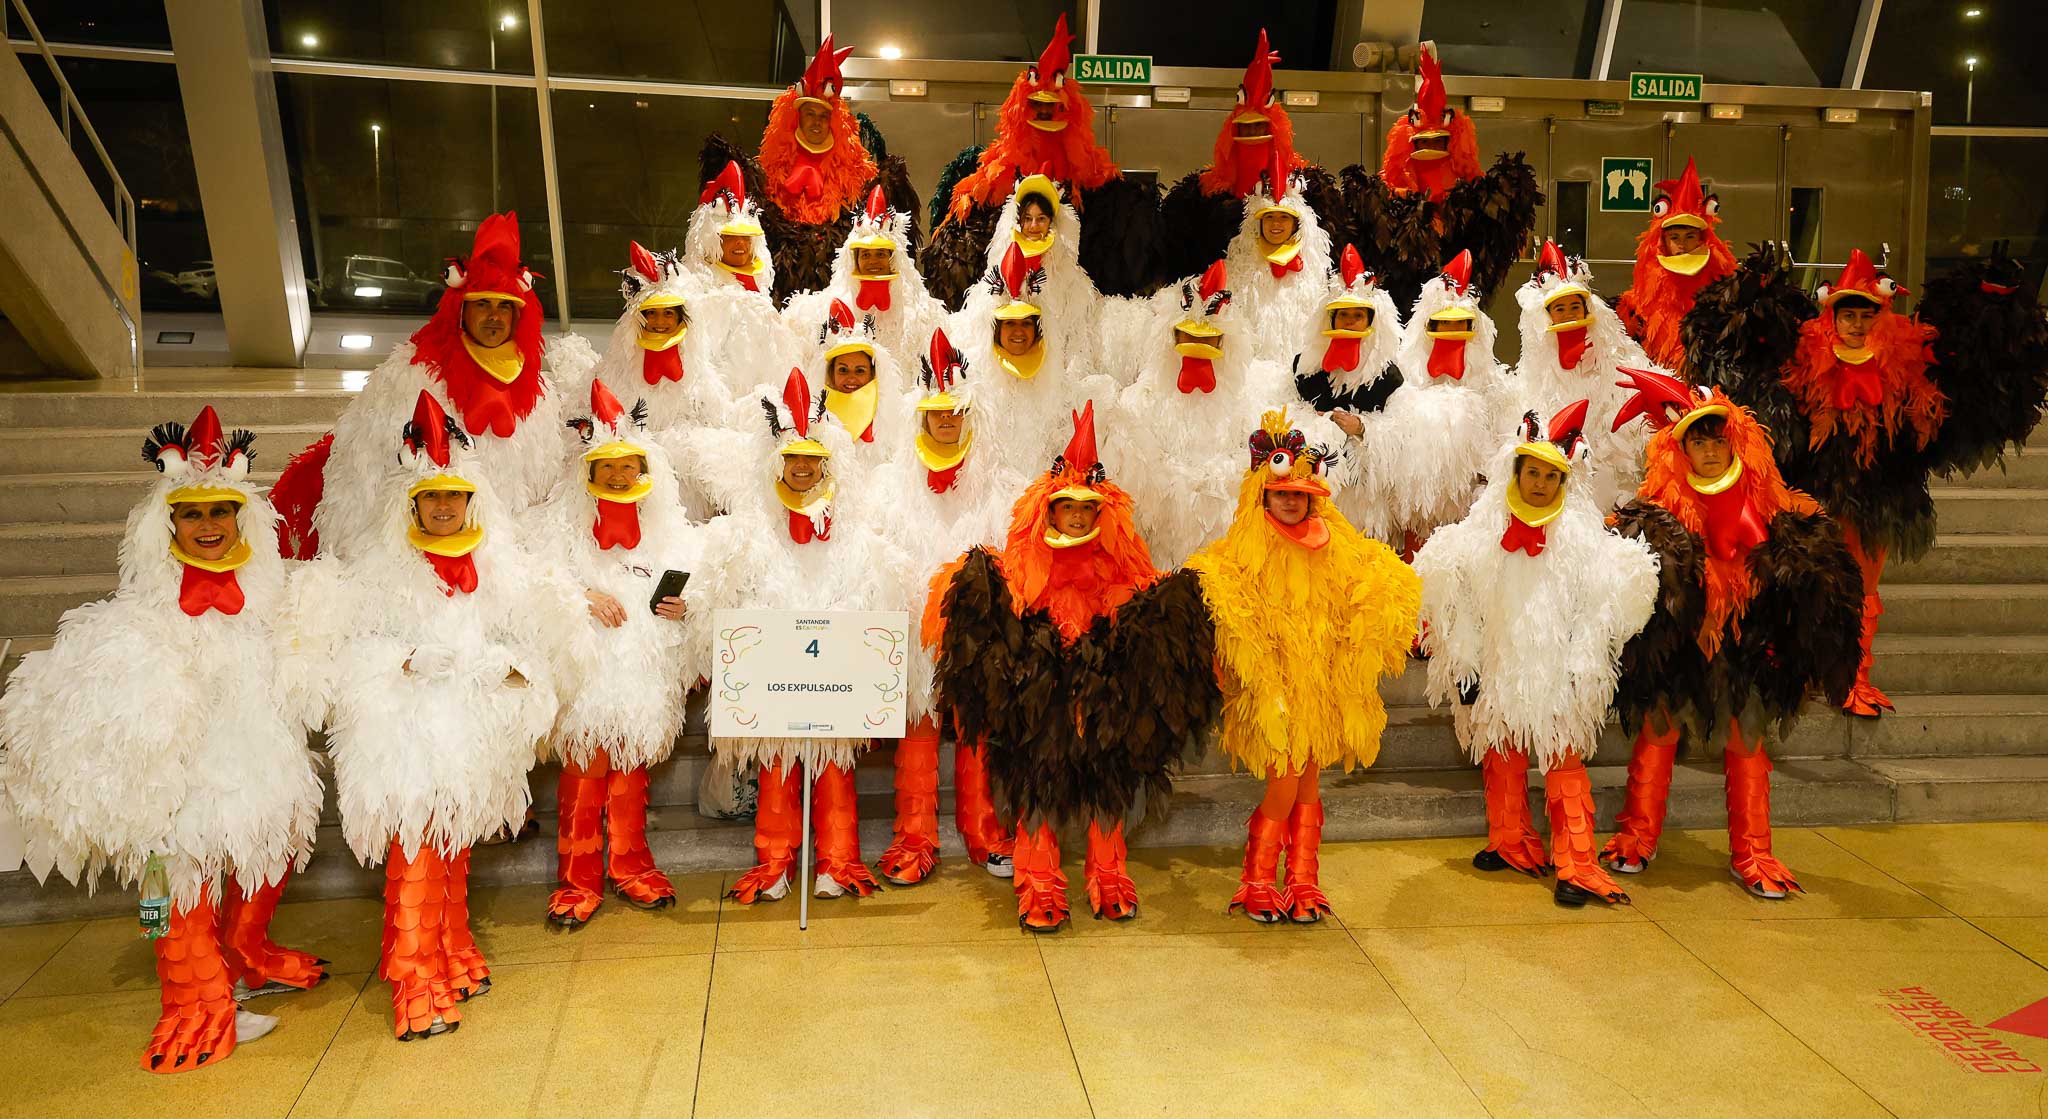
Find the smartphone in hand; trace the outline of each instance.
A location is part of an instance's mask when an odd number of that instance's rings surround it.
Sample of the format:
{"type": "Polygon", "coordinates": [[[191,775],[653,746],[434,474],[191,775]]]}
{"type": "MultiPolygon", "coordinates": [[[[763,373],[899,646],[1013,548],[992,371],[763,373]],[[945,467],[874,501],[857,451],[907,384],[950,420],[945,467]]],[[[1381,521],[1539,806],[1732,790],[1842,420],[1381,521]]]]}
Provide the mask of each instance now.
{"type": "Polygon", "coordinates": [[[668,569],[663,572],[649,605],[651,612],[658,612],[659,606],[663,599],[671,597],[679,597],[689,581],[689,573],[673,569],[668,569]]]}

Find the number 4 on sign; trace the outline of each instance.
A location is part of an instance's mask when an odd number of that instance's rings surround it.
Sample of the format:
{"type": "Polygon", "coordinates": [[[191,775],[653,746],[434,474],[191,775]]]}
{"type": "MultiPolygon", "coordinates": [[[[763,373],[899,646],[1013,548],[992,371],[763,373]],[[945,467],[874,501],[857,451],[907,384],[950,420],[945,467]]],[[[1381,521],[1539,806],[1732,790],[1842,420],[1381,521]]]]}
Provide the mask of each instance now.
{"type": "Polygon", "coordinates": [[[805,647],[803,651],[814,658],[820,656],[818,640],[812,639],[805,647]]]}

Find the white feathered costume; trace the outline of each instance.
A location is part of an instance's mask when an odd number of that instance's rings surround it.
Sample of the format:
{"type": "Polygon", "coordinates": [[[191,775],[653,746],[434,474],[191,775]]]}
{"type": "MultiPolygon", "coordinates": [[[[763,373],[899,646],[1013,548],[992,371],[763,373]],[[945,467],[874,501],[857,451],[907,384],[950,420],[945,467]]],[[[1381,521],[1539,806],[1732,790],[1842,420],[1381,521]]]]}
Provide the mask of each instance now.
{"type": "MultiPolygon", "coordinates": [[[[979,461],[997,463],[1028,478],[1036,475],[1068,437],[1072,410],[1079,406],[1088,351],[1071,349],[1072,331],[1054,331],[1055,313],[1044,301],[1048,282],[1043,268],[1031,265],[1020,246],[1013,246],[966,295],[962,308],[949,319],[944,332],[961,349],[963,365],[975,372],[974,398],[984,416],[1001,416],[1001,424],[983,424],[977,433],[979,461]],[[1041,337],[1036,347],[1023,356],[1013,356],[998,347],[995,332],[1000,321],[1037,318],[1041,337]]],[[[1060,237],[1056,230],[1054,247],[1046,255],[1059,251],[1060,237]]]]}
{"type": "Polygon", "coordinates": [[[1256,358],[1288,365],[1299,350],[1295,348],[1298,325],[1314,317],[1331,293],[1331,240],[1303,195],[1303,185],[1298,176],[1281,172],[1282,196],[1273,198],[1274,171],[1268,171],[1259,189],[1245,196],[1241,228],[1230,241],[1225,260],[1232,287],[1232,303],[1256,358]],[[1296,222],[1296,237],[1277,249],[1265,243],[1259,228],[1265,215],[1278,212],[1292,216],[1296,222]]]}
{"type": "Polygon", "coordinates": [[[1521,356],[1509,384],[1513,415],[1532,410],[1547,415],[1580,398],[1589,401],[1586,440],[1590,456],[1581,483],[1590,490],[1596,508],[1603,512],[1634,496],[1643,475],[1645,450],[1652,431],[1644,417],[1638,417],[1616,432],[1612,421],[1632,396],[1620,368],[1627,367],[1665,372],[1652,364],[1640,346],[1628,336],[1617,314],[1592,289],[1592,275],[1581,258],[1565,258],[1554,242],[1545,241],[1535,276],[1515,293],[1520,309],[1521,356]],[[1547,311],[1550,304],[1573,295],[1583,296],[1589,313],[1579,322],[1552,325],[1547,311]]]}
{"type": "Polygon", "coordinates": [[[693,323],[715,346],[712,359],[739,401],[744,402],[749,387],[781,377],[801,356],[796,336],[786,328],[773,302],[774,268],[756,204],[746,196],[739,166],[732,162],[705,188],[687,226],[681,263],[696,281],[698,295],[690,302],[693,323]],[[721,261],[721,238],[728,235],[749,237],[752,245],[751,271],[736,271],[721,261]]]}
{"type": "Polygon", "coordinates": [[[397,477],[381,489],[383,535],[372,546],[343,560],[330,554],[302,567],[292,580],[294,641],[325,665],[331,705],[327,728],[344,836],[361,862],[375,866],[395,841],[409,860],[424,845],[448,859],[501,828],[521,823],[530,799],[527,774],[556,715],[558,679],[553,645],[570,632],[583,605],[580,595],[526,552],[490,478],[469,455],[466,438],[430,394],[423,394],[405,432],[397,477]],[[466,528],[451,538],[426,537],[414,524],[413,499],[418,492],[466,488],[470,494],[466,528]]]}
{"type": "Polygon", "coordinates": [[[829,285],[823,290],[793,294],[784,310],[785,319],[800,338],[825,319],[834,300],[845,302],[857,314],[875,319],[878,344],[898,355],[920,352],[947,317],[943,304],[929,294],[909,246],[909,214],[889,208],[879,183],[873,187],[848,236],[835,253],[829,285]],[[887,249],[891,255],[891,272],[886,275],[864,276],[856,273],[855,252],[860,249],[887,249]]]}
{"type": "Polygon", "coordinates": [[[229,875],[245,894],[281,879],[311,853],[323,795],[306,735],[318,714],[318,690],[282,643],[286,567],[277,549],[276,513],[247,476],[253,435],[240,431],[225,437],[211,406],[189,427],[161,424],[144,447],[163,475],[128,516],[119,550],[120,584],[111,598],[66,611],[51,649],[26,654],[0,697],[0,798],[22,828],[27,864],[41,881],[51,869],[90,889],[105,868],[125,887],[139,883],[151,854],[161,857],[178,910],[220,898],[220,879],[229,875]],[[188,563],[173,553],[172,501],[234,501],[240,543],[221,561],[188,563]],[[208,607],[210,589],[224,596],[208,607]]]}
{"type": "MultiPolygon", "coordinates": [[[[1041,329],[1047,335],[1050,349],[1064,356],[1070,367],[1078,355],[1085,353],[1096,332],[1096,315],[1106,302],[1079,261],[1080,223],[1076,210],[1060,197],[1059,186],[1043,174],[1021,177],[999,214],[986,253],[986,264],[991,274],[1001,274],[1013,245],[1022,253],[1025,271],[1042,270],[1043,274],[1029,301],[1042,309],[1041,329]],[[1050,201],[1053,221],[1049,238],[1031,242],[1017,230],[1019,203],[1029,196],[1050,201]]],[[[963,304],[963,313],[971,304],[971,298],[963,304]]]]}
{"type": "MultiPolygon", "coordinates": [[[[834,298],[817,321],[806,324],[792,321],[806,347],[805,375],[807,382],[817,384],[827,410],[836,418],[851,440],[852,452],[864,465],[872,466],[884,461],[905,436],[903,416],[894,406],[907,388],[894,352],[880,342],[878,322],[873,315],[856,312],[844,301],[834,298]],[[831,383],[830,371],[834,360],[844,356],[851,357],[865,353],[875,374],[866,385],[852,393],[840,393],[831,383]]],[[[756,396],[769,394],[775,386],[764,383],[756,396]]]]}
{"type": "MultiPolygon", "coordinates": [[[[1392,297],[1379,286],[1375,275],[1366,270],[1355,246],[1346,245],[1340,259],[1338,281],[1319,306],[1306,310],[1296,328],[1292,362],[1296,395],[1318,413],[1343,412],[1360,417],[1360,422],[1380,411],[1402,378],[1394,362],[1402,341],[1402,324],[1392,297]],[[1359,309],[1369,312],[1369,323],[1362,329],[1339,329],[1335,324],[1338,310],[1359,309]]],[[[1337,449],[1345,458],[1332,466],[1332,474],[1343,473],[1348,484],[1336,487],[1331,498],[1345,518],[1368,535],[1384,538],[1373,526],[1391,523],[1390,513],[1373,508],[1374,490],[1358,483],[1362,456],[1357,439],[1346,435],[1337,449]]]]}

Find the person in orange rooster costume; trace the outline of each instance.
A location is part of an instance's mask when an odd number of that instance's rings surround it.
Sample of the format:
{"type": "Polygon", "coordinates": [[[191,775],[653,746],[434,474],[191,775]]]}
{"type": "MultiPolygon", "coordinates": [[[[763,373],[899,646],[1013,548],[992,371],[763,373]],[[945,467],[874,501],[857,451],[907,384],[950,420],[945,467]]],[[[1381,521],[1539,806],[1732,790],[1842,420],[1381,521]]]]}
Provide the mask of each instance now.
{"type": "Polygon", "coordinates": [[[1472,282],[1489,297],[1524,250],[1543,197],[1534,173],[1520,152],[1500,154],[1491,168],[1481,171],[1473,119],[1449,106],[1438,61],[1428,45],[1418,53],[1415,103],[1388,130],[1380,172],[1375,176],[1356,164],[1345,167],[1340,176],[1356,240],[1367,264],[1402,309],[1407,309],[1443,262],[1466,250],[1473,255],[1472,282]]]}
{"type": "Polygon", "coordinates": [[[772,296],[779,307],[795,293],[822,289],[830,284],[833,258],[851,230],[858,210],[874,186],[882,189],[890,207],[911,215],[907,235],[913,252],[920,235],[915,219],[921,205],[903,158],[889,155],[883,138],[868,119],[853,112],[845,100],[842,65],[854,48],[835,48],[832,35],[827,35],[801,77],[773,100],[757,154],[750,156],[716,132],[708,137],[700,153],[702,181],[711,182],[730,161],[740,163],[747,192],[758,201],[775,270],[772,296]]]}
{"type": "Polygon", "coordinates": [[[1629,335],[1640,343],[1651,360],[1666,369],[1679,369],[1685,355],[1680,323],[1704,288],[1735,271],[1736,262],[1730,247],[1717,233],[1719,204],[1717,196],[1703,192],[1696,165],[1690,156],[1681,178],[1655,183],[1659,196],[1653,201],[1651,221],[1639,238],[1631,287],[1616,300],[1615,309],[1629,335]]]}
{"type": "Polygon", "coordinates": [[[2006,443],[2023,444],[2039,418],[2048,384],[2048,329],[2031,294],[2022,290],[2019,266],[2001,253],[1942,284],[1916,317],[1892,309],[1901,287],[1856,249],[1835,284],[1823,284],[1811,299],[1790,281],[1790,261],[1781,249],[1766,247],[1748,257],[1736,274],[1705,290],[1685,322],[1688,368],[1695,380],[1724,386],[1731,397],[1751,408],[1776,436],[1775,453],[1786,479],[1812,493],[1839,523],[1863,572],[1864,594],[1860,663],[1845,711],[1872,718],[1893,705],[1869,677],[1882,603],[1877,586],[1887,559],[1917,560],[1934,543],[1935,513],[1928,487],[1930,474],[1964,473],[1997,462],[2006,443]]]}
{"type": "Polygon", "coordinates": [[[1145,295],[1167,280],[1156,190],[1124,178],[1109,152],[1096,141],[1093,110],[1069,72],[1072,39],[1063,13],[1037,63],[1020,73],[1002,105],[993,143],[984,149],[964,149],[941,174],[932,202],[933,229],[919,261],[929,292],[954,311],[988,265],[987,250],[1000,213],[1020,178],[1042,174],[1060,185],[1082,218],[1080,262],[1102,295],[1114,296],[1145,295]]]}

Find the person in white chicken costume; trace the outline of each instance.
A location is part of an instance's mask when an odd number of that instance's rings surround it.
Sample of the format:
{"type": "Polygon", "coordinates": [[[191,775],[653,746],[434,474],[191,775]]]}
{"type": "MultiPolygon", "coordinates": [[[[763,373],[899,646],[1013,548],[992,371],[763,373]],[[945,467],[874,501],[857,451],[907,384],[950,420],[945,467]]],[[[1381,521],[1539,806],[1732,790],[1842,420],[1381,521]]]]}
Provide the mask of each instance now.
{"type": "Polygon", "coordinates": [[[1090,351],[1070,349],[1071,331],[1053,328],[1056,316],[1046,301],[1045,253],[1034,265],[1021,246],[1012,244],[981,281],[970,289],[961,308],[948,322],[945,334],[961,349],[964,366],[975,371],[974,397],[984,416],[1002,416],[1001,426],[983,425],[980,461],[994,461],[1027,477],[1034,476],[1068,436],[1071,412],[1078,405],[1090,351]]]}
{"type": "Polygon", "coordinates": [[[471,845],[521,820],[529,804],[528,773],[557,713],[556,643],[574,628],[581,597],[525,551],[493,484],[470,453],[470,439],[430,393],[422,392],[398,442],[397,476],[382,487],[382,538],[344,559],[330,554],[299,568],[292,581],[292,642],[316,663],[329,688],[328,740],[345,840],[364,865],[386,864],[384,931],[379,973],[392,984],[395,1034],[401,1041],[443,1034],[460,1024],[462,1003],[489,990],[489,968],[469,929],[467,878],[471,845]]]}
{"type": "MultiPolygon", "coordinates": [[[[1257,430],[1264,412],[1294,397],[1287,365],[1257,359],[1229,287],[1226,263],[1217,260],[1200,277],[1191,277],[1152,296],[1152,313],[1142,332],[1129,338],[1105,339],[1103,354],[1136,366],[1134,381],[1117,392],[1108,376],[1090,377],[1088,387],[1095,396],[1114,399],[1114,422],[1102,425],[1112,435],[1103,446],[1103,462],[1134,498],[1138,523],[1156,567],[1171,571],[1202,545],[1223,535],[1234,518],[1246,430],[1257,430]]],[[[1305,417],[1301,427],[1311,444],[1340,446],[1343,434],[1326,419],[1305,417]]]]}
{"type": "Polygon", "coordinates": [[[857,314],[846,302],[834,298],[818,321],[808,325],[803,341],[809,345],[805,380],[819,384],[823,405],[852,439],[853,452],[864,466],[872,467],[887,458],[900,431],[888,430],[906,425],[906,419],[893,406],[905,389],[894,353],[879,342],[879,325],[873,314],[857,314]]]}
{"type": "MultiPolygon", "coordinates": [[[[846,431],[812,392],[801,369],[792,368],[778,396],[759,401],[768,422],[752,431],[702,429],[693,434],[701,461],[726,463],[715,497],[728,512],[705,526],[698,570],[692,579],[690,614],[707,622],[718,609],[868,610],[889,608],[889,574],[908,564],[908,556],[877,531],[869,473],[846,431]]],[[[843,738],[713,737],[712,750],[736,768],[758,765],[761,770],[754,842],[758,864],[735,881],[727,894],[742,904],[784,898],[790,888],[802,832],[802,778],[812,779],[817,896],[869,895],[878,887],[861,854],[853,767],[868,740],[843,738]]],[[[711,648],[708,626],[692,663],[705,664],[728,650],[711,648]]],[[[713,681],[710,702],[721,703],[718,681],[713,681]]]]}
{"type": "MultiPolygon", "coordinates": [[[[891,607],[909,611],[914,629],[930,609],[932,573],[972,547],[1001,545],[1013,497],[1030,479],[995,453],[1011,435],[999,414],[981,405],[983,383],[943,331],[937,331],[920,360],[919,390],[901,397],[897,410],[916,427],[894,437],[891,459],[874,482],[887,535],[910,552],[910,562],[884,576],[890,581],[891,607]]],[[[922,882],[937,865],[939,746],[949,717],[934,706],[932,652],[920,639],[909,652],[908,734],[898,741],[895,757],[895,820],[892,844],[878,863],[883,877],[900,886],[922,882]]],[[[991,794],[984,743],[956,743],[954,761],[955,823],[971,862],[1002,878],[1010,875],[1015,832],[998,821],[991,794]]]]}
{"type": "MultiPolygon", "coordinates": [[[[1374,274],[1366,270],[1355,246],[1346,245],[1340,258],[1338,282],[1319,306],[1309,309],[1296,326],[1292,363],[1296,395],[1345,434],[1346,444],[1331,449],[1352,459],[1359,458],[1354,442],[1364,434],[1367,418],[1379,413],[1403,380],[1395,361],[1403,331],[1392,297],[1380,287],[1374,274]]],[[[1371,509],[1372,490],[1360,484],[1338,488],[1330,497],[1347,519],[1370,535],[1382,536],[1368,527],[1387,518],[1371,509]]]]}
{"type": "Polygon", "coordinates": [[[292,459],[270,495],[285,525],[279,541],[286,558],[309,559],[329,549],[349,558],[377,545],[385,537],[384,502],[393,471],[390,438],[412,413],[418,394],[428,391],[442,410],[456,419],[473,445],[474,471],[489,478],[506,513],[518,517],[545,498],[556,480],[564,439],[558,383],[580,383],[596,356],[582,338],[570,333],[542,343],[543,310],[533,287],[534,275],[522,264],[516,214],[492,214],[479,225],[469,257],[448,262],[445,291],[431,319],[372,372],[364,388],[344,409],[332,432],[292,459]]]}
{"type": "Polygon", "coordinates": [[[1230,242],[1225,261],[1231,281],[1233,306],[1255,358],[1287,365],[1293,359],[1300,324],[1316,315],[1331,293],[1331,240],[1303,196],[1303,183],[1276,163],[1262,176],[1260,188],[1245,197],[1243,224],[1230,242]]]}
{"type": "Polygon", "coordinates": [[[570,459],[568,483],[558,489],[547,510],[547,547],[560,549],[588,607],[564,643],[576,685],[563,695],[550,746],[562,766],[558,789],[558,888],[547,902],[549,922],[571,928],[587,923],[601,903],[607,879],[625,902],[647,910],[675,904],[675,887],[655,865],[646,835],[649,768],[666,760],[685,724],[685,699],[701,669],[687,659],[685,594],[657,595],[666,571],[689,573],[697,566],[698,535],[677,500],[677,482],[664,449],[651,436],[645,400],[627,410],[601,379],[589,386],[589,415],[572,420],[582,450],[570,459]]]}
{"type": "Polygon", "coordinates": [[[1545,241],[1534,276],[1515,293],[1520,309],[1521,356],[1507,385],[1513,411],[1549,414],[1576,400],[1587,400],[1590,408],[1584,439],[1588,459],[1578,484],[1591,493],[1595,507],[1603,512],[1634,496],[1643,475],[1644,452],[1652,429],[1641,416],[1615,430],[1613,420],[1630,399],[1629,380],[1619,372],[1623,367],[1655,369],[1637,342],[1629,338],[1617,314],[1592,289],[1592,275],[1581,258],[1566,258],[1554,242],[1545,241]]]}
{"type": "Polygon", "coordinates": [[[1357,526],[1410,557],[1438,525],[1460,519],[1469,507],[1476,484],[1494,450],[1495,415],[1505,373],[1494,355],[1495,327],[1480,307],[1481,294],[1470,285],[1471,256],[1463,251],[1425,284],[1404,327],[1395,360],[1402,379],[1378,414],[1363,417],[1362,433],[1352,444],[1361,483],[1367,490],[1359,506],[1368,514],[1357,526]]]}
{"type": "Polygon", "coordinates": [[[1583,763],[1593,754],[1616,690],[1623,647],[1648,623],[1658,591],[1658,560],[1645,541],[1617,536],[1604,525],[1605,512],[1579,478],[1588,454],[1582,435],[1588,404],[1580,399],[1554,413],[1546,433],[1536,412],[1526,414],[1515,439],[1500,448],[1487,469],[1488,480],[1462,521],[1438,529],[1417,554],[1413,564],[1423,583],[1421,616],[1430,652],[1426,690],[1432,705],[1454,703],[1458,739],[1483,769],[1488,825],[1487,845],[1472,860],[1480,870],[1513,869],[1535,877],[1556,871],[1555,902],[1577,908],[1596,898],[1613,904],[1629,900],[1598,863],[1591,784],[1583,763]],[[1543,772],[1550,820],[1550,853],[1531,825],[1527,784],[1530,760],[1543,772]]]}
{"type": "MultiPolygon", "coordinates": [[[[1021,177],[1000,213],[986,252],[986,264],[991,273],[1002,273],[1013,248],[1021,255],[1025,272],[1041,271],[1031,302],[1042,309],[1041,329],[1050,347],[1070,368],[1087,353],[1096,332],[1096,315],[1108,305],[1123,302],[1102,297],[1080,261],[1080,219],[1073,206],[1062,199],[1058,185],[1044,174],[1021,177]]],[[[972,291],[962,305],[963,313],[973,304],[972,291]]]]}
{"type": "Polygon", "coordinates": [[[739,165],[730,162],[714,181],[706,184],[687,226],[681,264],[694,280],[697,292],[690,305],[696,329],[712,342],[711,360],[742,402],[749,398],[750,387],[771,382],[799,359],[801,348],[796,335],[786,327],[772,297],[774,271],[757,205],[747,197],[739,165]]]}
{"type": "Polygon", "coordinates": [[[171,422],[155,427],[142,450],[162,475],[128,516],[119,549],[120,584],[111,598],[66,611],[51,648],[25,655],[0,696],[0,822],[19,827],[28,867],[43,881],[51,870],[90,889],[107,869],[123,887],[135,887],[158,865],[168,881],[169,920],[152,941],[163,1010],[140,1063],[150,1072],[179,1073],[219,1061],[276,1025],[275,1017],[236,1012],[237,996],[315,985],[325,978],[326,961],[273,945],[266,930],[288,875],[311,854],[323,793],[305,738],[318,715],[319,689],[282,641],[285,565],[276,548],[276,514],[248,476],[254,438],[247,430],[226,434],[209,405],[189,427],[171,422]]]}
{"type": "Polygon", "coordinates": [[[795,293],[784,310],[785,319],[800,338],[824,319],[833,301],[845,302],[856,314],[875,319],[877,342],[892,353],[902,355],[919,352],[947,317],[943,304],[928,294],[909,244],[910,215],[890,208],[879,184],[871,189],[865,205],[857,214],[851,231],[834,256],[830,283],[825,289],[795,293]]]}

